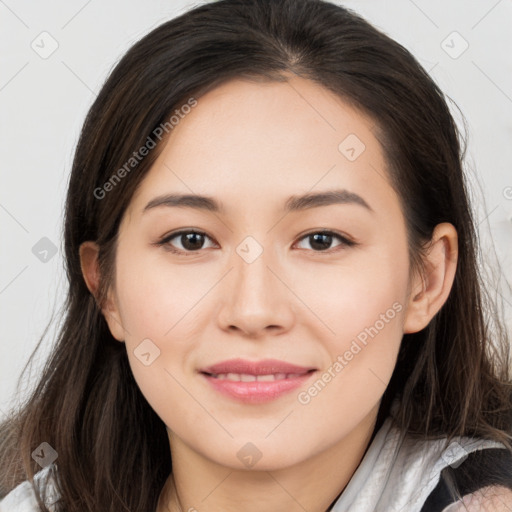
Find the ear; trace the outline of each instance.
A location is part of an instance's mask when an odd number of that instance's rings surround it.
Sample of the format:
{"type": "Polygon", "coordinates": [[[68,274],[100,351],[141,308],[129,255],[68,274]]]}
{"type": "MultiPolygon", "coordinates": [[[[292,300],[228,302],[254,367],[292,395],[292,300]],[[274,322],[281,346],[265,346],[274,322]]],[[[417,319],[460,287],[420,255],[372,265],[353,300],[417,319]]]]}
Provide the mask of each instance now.
{"type": "MultiPolygon", "coordinates": [[[[98,303],[100,281],[99,262],[98,264],[99,247],[95,242],[87,241],[80,245],[79,252],[82,273],[86,284],[89,290],[98,303]]],[[[113,295],[113,290],[109,288],[106,300],[104,305],[99,304],[113,337],[119,341],[124,341],[125,337],[125,331],[122,324],[118,306],[113,295]]]]}
{"type": "Polygon", "coordinates": [[[412,333],[420,331],[428,325],[430,321],[441,308],[447,299],[451,290],[455,275],[457,265],[458,247],[457,231],[451,223],[440,223],[434,228],[431,244],[426,257],[425,266],[425,273],[416,277],[412,285],[407,307],[404,324],[404,333],[412,333]]]}

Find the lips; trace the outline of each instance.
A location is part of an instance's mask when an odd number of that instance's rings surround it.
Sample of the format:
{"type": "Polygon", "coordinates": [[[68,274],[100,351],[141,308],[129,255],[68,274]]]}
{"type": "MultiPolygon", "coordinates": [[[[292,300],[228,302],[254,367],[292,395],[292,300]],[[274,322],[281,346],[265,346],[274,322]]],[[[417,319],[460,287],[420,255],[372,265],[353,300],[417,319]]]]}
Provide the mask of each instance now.
{"type": "Polygon", "coordinates": [[[259,404],[272,401],[307,383],[317,368],[296,365],[282,361],[269,359],[257,362],[246,361],[241,359],[228,360],[202,369],[200,373],[213,389],[225,396],[247,404],[259,404]]]}
{"type": "Polygon", "coordinates": [[[267,374],[259,375],[247,374],[225,373],[223,374],[207,374],[210,376],[217,379],[222,380],[228,380],[236,382],[269,382],[273,381],[293,378],[298,377],[305,374],[287,374],[283,373],[267,374]]]}
{"type": "MultiPolygon", "coordinates": [[[[266,376],[273,375],[281,379],[286,377],[286,375],[300,376],[305,374],[317,368],[311,367],[300,366],[286,362],[274,359],[268,359],[256,362],[253,362],[241,359],[233,359],[218,363],[200,370],[203,373],[217,377],[218,376],[266,376]]],[[[232,380],[238,380],[233,377],[232,380]]]]}

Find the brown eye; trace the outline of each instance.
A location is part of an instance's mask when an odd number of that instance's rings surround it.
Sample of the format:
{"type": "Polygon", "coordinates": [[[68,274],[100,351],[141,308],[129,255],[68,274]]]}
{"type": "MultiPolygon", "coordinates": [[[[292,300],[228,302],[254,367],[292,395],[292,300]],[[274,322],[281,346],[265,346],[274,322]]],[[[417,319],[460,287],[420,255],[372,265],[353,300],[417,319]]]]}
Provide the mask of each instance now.
{"type": "Polygon", "coordinates": [[[198,231],[188,230],[183,230],[178,232],[172,233],[161,240],[158,244],[163,246],[172,252],[181,253],[185,253],[196,252],[204,248],[205,239],[211,239],[205,233],[198,231]],[[170,242],[176,239],[176,242],[172,243],[170,242]]]}
{"type": "Polygon", "coordinates": [[[338,239],[341,243],[340,243],[334,247],[340,247],[346,246],[350,247],[355,245],[356,243],[339,234],[331,231],[322,231],[310,233],[301,238],[301,240],[307,240],[309,243],[311,248],[316,252],[326,252],[330,247],[334,239],[338,239]]]}

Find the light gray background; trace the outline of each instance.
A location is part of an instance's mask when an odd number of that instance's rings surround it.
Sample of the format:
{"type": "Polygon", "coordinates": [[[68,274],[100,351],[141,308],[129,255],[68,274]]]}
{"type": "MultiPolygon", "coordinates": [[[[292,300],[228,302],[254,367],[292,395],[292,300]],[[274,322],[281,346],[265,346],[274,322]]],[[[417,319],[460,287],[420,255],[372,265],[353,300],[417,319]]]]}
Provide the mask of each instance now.
{"type": "MultiPolygon", "coordinates": [[[[0,203],[1,247],[0,258],[0,419],[12,405],[16,383],[21,371],[53,313],[58,313],[64,297],[66,283],[63,269],[61,233],[63,203],[74,149],[83,119],[109,71],[130,45],[157,25],[200,2],[143,0],[28,1],[0,0],[0,127],[1,172],[0,203]],[[58,248],[54,257],[31,249],[45,236],[58,248]],[[59,47],[49,56],[43,55],[52,49],[52,44],[59,47]]],[[[459,105],[469,124],[467,162],[484,258],[495,270],[494,255],[500,263],[506,280],[512,284],[512,73],[512,0],[398,0],[391,2],[379,0],[337,2],[357,11],[412,52],[450,98],[459,105]]],[[[51,347],[58,323],[54,320],[28,382],[35,383],[40,365],[51,347]]],[[[508,330],[512,330],[512,298],[504,280],[497,292],[505,299],[508,330]]],[[[460,115],[452,109],[459,123],[460,115]]]]}

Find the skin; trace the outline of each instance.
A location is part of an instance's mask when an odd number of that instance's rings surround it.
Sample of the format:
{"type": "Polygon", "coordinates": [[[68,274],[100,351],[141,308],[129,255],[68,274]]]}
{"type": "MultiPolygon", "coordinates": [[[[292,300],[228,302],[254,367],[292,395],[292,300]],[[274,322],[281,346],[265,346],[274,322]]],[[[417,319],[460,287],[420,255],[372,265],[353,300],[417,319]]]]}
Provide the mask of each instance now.
{"type": "MultiPolygon", "coordinates": [[[[344,489],[367,450],[382,396],[392,374],[403,334],[422,330],[446,301],[455,275],[457,256],[457,232],[450,223],[437,225],[425,265],[428,273],[410,278],[405,222],[398,197],[388,181],[383,150],[374,134],[374,122],[316,83],[294,76],[284,83],[233,80],[198,98],[198,105],[173,129],[165,147],[133,197],[121,223],[115,266],[115,282],[102,309],[113,336],[125,344],[131,367],[142,393],[167,426],[174,468],[160,497],[158,511],[297,511],[324,512],[344,489]],[[298,402],[299,389],[266,404],[242,404],[219,394],[196,372],[199,368],[234,357],[256,360],[274,358],[319,369],[302,389],[306,389],[349,348],[355,337],[378,320],[396,302],[402,308],[307,405],[298,402]],[[289,196],[340,188],[359,194],[372,207],[373,213],[356,204],[333,204],[285,214],[284,205],[289,196]],[[214,197],[226,206],[223,213],[162,206],[142,213],[148,201],[164,193],[195,193],[214,197]],[[185,255],[174,254],[154,242],[184,227],[206,232],[202,248],[185,255]],[[307,235],[325,228],[359,243],[349,248],[336,238],[322,250],[307,235]],[[355,134],[366,146],[358,158],[350,162],[337,147],[350,134],[355,134]],[[160,356],[146,367],[133,352],[147,337],[160,349],[160,356]],[[249,264],[235,250],[247,236],[253,237],[264,251],[249,264]],[[247,468],[236,453],[250,441],[263,455],[253,467],[247,468]]],[[[97,245],[91,241],[83,244],[80,251],[84,277],[92,294],[98,293],[97,245]]],[[[182,237],[177,236],[168,244],[185,251],[182,237]]]]}

